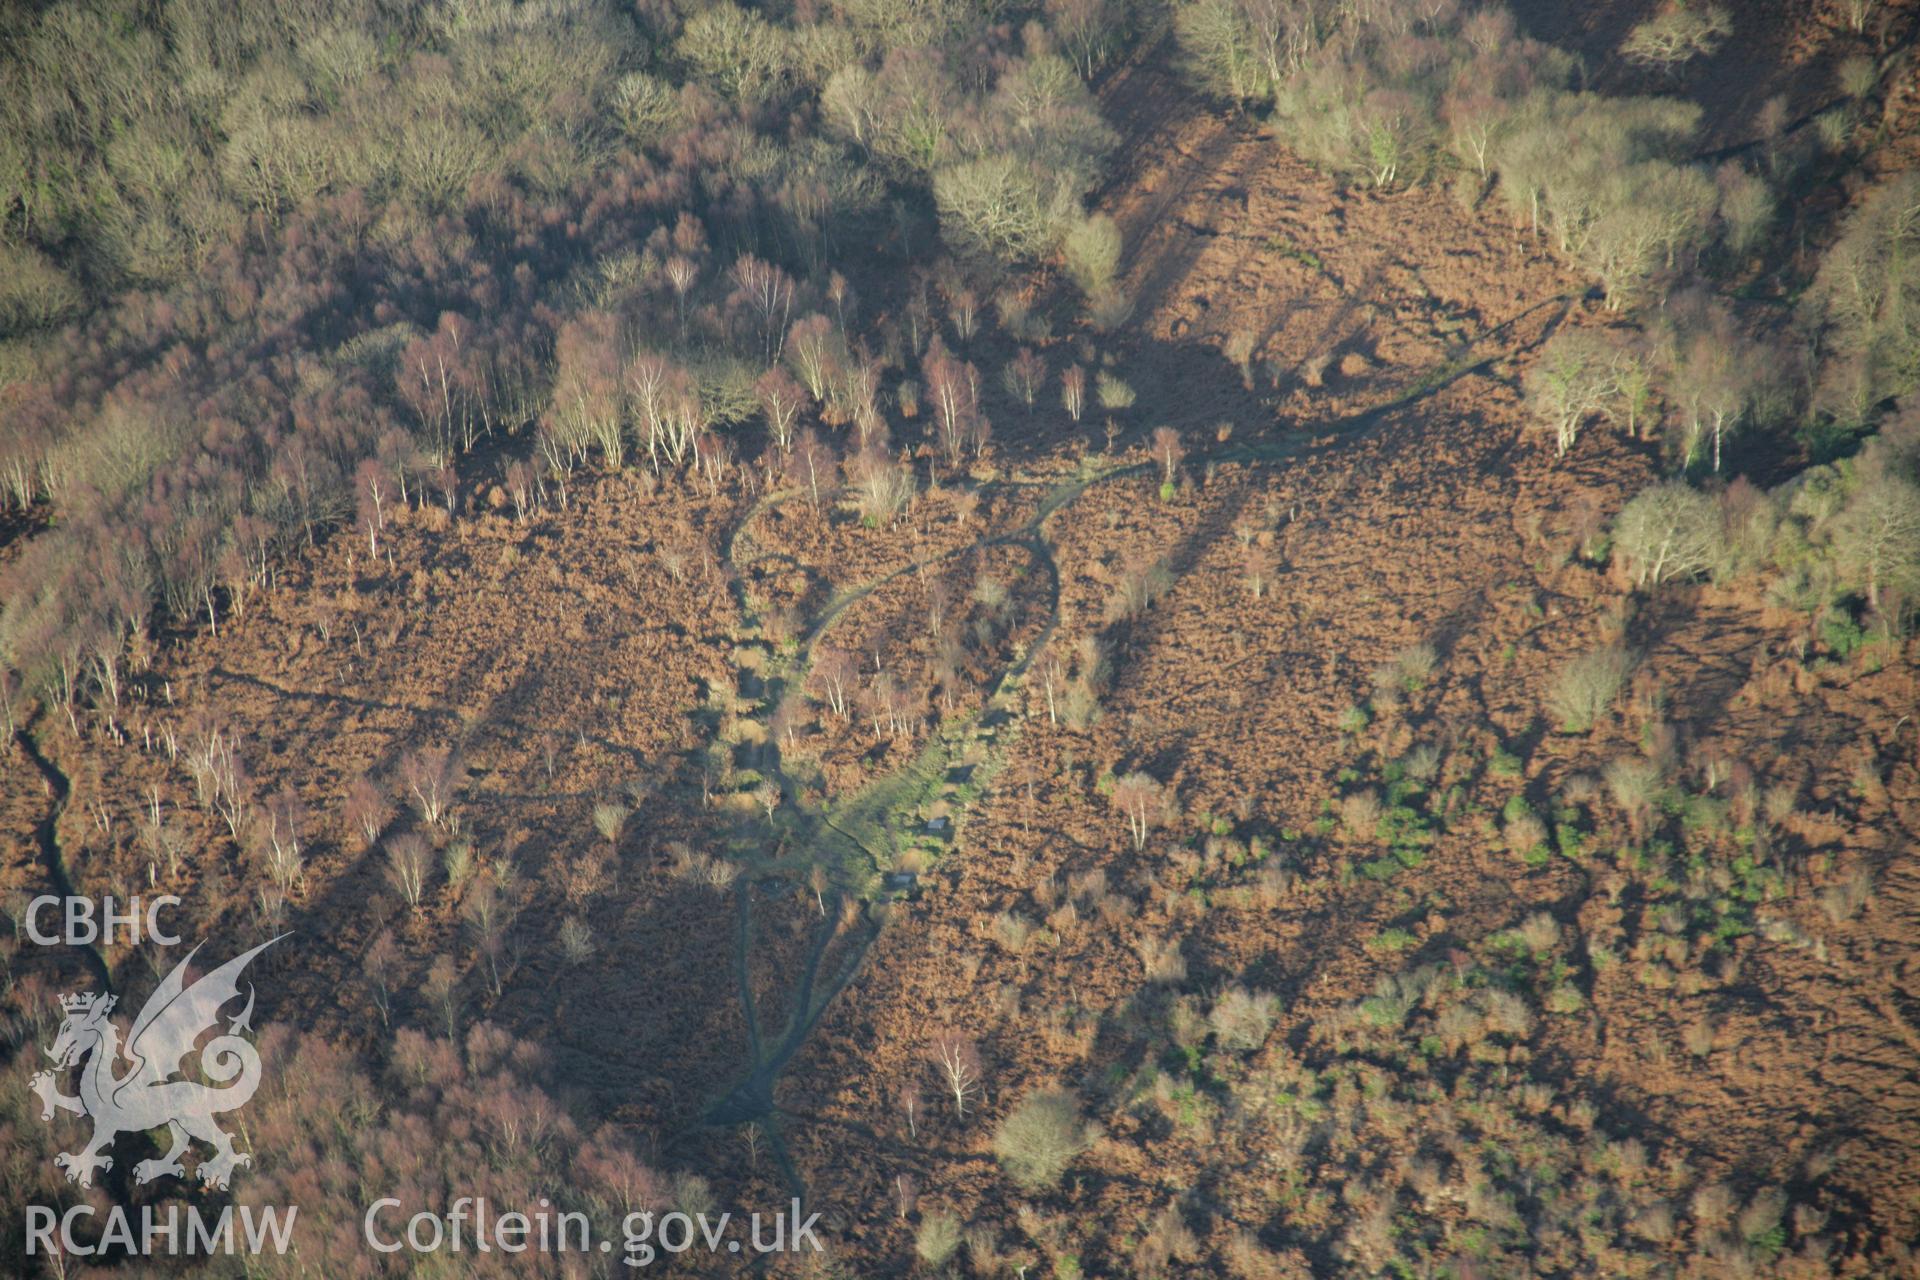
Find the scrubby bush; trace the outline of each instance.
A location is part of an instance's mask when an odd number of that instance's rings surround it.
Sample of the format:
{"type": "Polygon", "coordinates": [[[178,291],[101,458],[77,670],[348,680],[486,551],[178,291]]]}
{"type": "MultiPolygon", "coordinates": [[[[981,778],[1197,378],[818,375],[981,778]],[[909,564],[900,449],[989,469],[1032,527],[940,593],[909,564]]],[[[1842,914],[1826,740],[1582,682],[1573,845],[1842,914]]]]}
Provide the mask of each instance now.
{"type": "Polygon", "coordinates": [[[1632,667],[1632,655],[1619,646],[1607,646],[1576,658],[1561,670],[1549,694],[1548,709],[1566,733],[1585,733],[1610,709],[1632,667]]]}
{"type": "Polygon", "coordinates": [[[1382,808],[1378,795],[1370,789],[1355,792],[1342,797],[1338,807],[1342,826],[1354,839],[1365,842],[1373,839],[1381,818],[1382,808]]]}
{"type": "Polygon", "coordinates": [[[1151,984],[1171,985],[1183,982],[1187,976],[1187,966],[1179,938],[1140,937],[1135,940],[1135,949],[1142,963],[1145,980],[1151,984]]]}
{"type": "Polygon", "coordinates": [[[957,1252],[962,1242],[962,1229],[959,1221],[950,1215],[936,1212],[925,1216],[915,1234],[915,1253],[929,1267],[942,1268],[957,1252]]]}
{"type": "Polygon", "coordinates": [[[1102,409],[1110,411],[1119,411],[1132,407],[1136,398],[1134,389],[1118,377],[1105,370],[1101,370],[1096,373],[1095,384],[1096,398],[1102,409]]]}
{"type": "Polygon", "coordinates": [[[1544,912],[1533,912],[1523,922],[1515,932],[1532,956],[1539,957],[1551,954],[1559,944],[1561,934],[1560,926],[1551,914],[1544,912]]]}
{"type": "Polygon", "coordinates": [[[1092,1136],[1080,1116],[1078,1099],[1067,1090],[1045,1089],[1028,1094],[1001,1123],[994,1135],[992,1149],[1008,1174],[1023,1190],[1043,1191],[1056,1185],[1068,1166],[1091,1144],[1092,1136]]]}
{"type": "Polygon", "coordinates": [[[1821,890],[1818,899],[1820,906],[1831,922],[1838,925],[1853,917],[1871,900],[1873,887],[1871,872],[1863,867],[1856,869],[1843,879],[1821,890]]]}
{"type": "Polygon", "coordinates": [[[601,837],[611,845],[617,845],[631,812],[626,806],[613,802],[599,802],[594,805],[592,815],[594,827],[601,837]]]}
{"type": "Polygon", "coordinates": [[[1604,780],[1613,799],[1637,834],[1644,831],[1644,826],[1663,787],[1663,780],[1658,766],[1650,760],[1623,757],[1610,762],[1604,770],[1604,780]]]}
{"type": "Polygon", "coordinates": [[[1483,996],[1487,1029],[1495,1033],[1505,1035],[1517,1042],[1531,1037],[1533,1026],[1533,1015],[1520,995],[1507,990],[1489,990],[1483,996]]]}
{"type": "Polygon", "coordinates": [[[576,916],[567,916],[562,922],[558,932],[558,941],[563,959],[571,966],[578,966],[591,957],[597,946],[591,927],[576,916]]]}
{"type": "Polygon", "coordinates": [[[1430,781],[1438,774],[1441,757],[1439,747],[1429,743],[1420,743],[1409,749],[1400,762],[1406,776],[1418,781],[1430,781]]]}
{"type": "Polygon", "coordinates": [[[1217,1041],[1223,1048],[1250,1053],[1264,1045],[1278,1011],[1278,998],[1266,991],[1250,991],[1235,985],[1220,995],[1209,1014],[1209,1021],[1217,1041]]]}
{"type": "Polygon", "coordinates": [[[1067,271],[1084,295],[1091,299],[1100,297],[1112,290],[1121,250],[1121,240],[1118,227],[1108,215],[1100,214],[1076,221],[1063,239],[1062,252],[1067,271]]]}
{"type": "Polygon", "coordinates": [[[1542,848],[1547,838],[1547,831],[1543,822],[1531,812],[1519,812],[1506,820],[1503,830],[1503,835],[1509,851],[1517,856],[1525,857],[1542,848]]]}
{"type": "Polygon", "coordinates": [[[990,923],[995,940],[1010,954],[1019,954],[1025,951],[1034,934],[1034,922],[1018,912],[1000,912],[990,923]]]}
{"type": "Polygon", "coordinates": [[[1439,664],[1439,653],[1431,643],[1418,642],[1397,652],[1391,661],[1376,667],[1371,676],[1376,690],[1395,689],[1403,692],[1412,693],[1424,688],[1431,680],[1439,664]]]}

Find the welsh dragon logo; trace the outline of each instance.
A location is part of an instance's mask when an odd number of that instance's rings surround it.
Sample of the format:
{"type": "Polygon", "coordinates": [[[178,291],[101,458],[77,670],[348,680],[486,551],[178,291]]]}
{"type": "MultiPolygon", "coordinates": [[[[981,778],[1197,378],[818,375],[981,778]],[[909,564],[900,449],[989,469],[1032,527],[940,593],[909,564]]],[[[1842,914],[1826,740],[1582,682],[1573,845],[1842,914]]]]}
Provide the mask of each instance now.
{"type": "Polygon", "coordinates": [[[118,1134],[168,1128],[171,1147],[161,1158],[140,1161],[134,1168],[135,1181],[143,1184],[163,1175],[186,1176],[180,1159],[194,1139],[212,1147],[214,1154],[198,1164],[198,1179],[212,1187],[226,1189],[235,1167],[252,1163],[250,1155],[233,1151],[232,1137],[214,1123],[214,1116],[240,1108],[255,1095],[262,1075],[257,1049],[240,1034],[249,1029],[254,997],[249,983],[245,1008],[198,1051],[199,1073],[215,1084],[180,1078],[199,1038],[220,1021],[220,1009],[238,997],[241,973],[276,937],[188,984],[185,976],[198,946],[163,979],[134,1020],[122,1048],[119,1028],[109,1019],[117,998],[90,992],[60,997],[64,1018],[52,1049],[44,1050],[57,1068],[35,1074],[28,1087],[42,1100],[42,1119],[50,1122],[56,1109],[93,1118],[93,1136],[79,1150],[54,1157],[70,1181],[87,1188],[96,1173],[112,1168],[110,1150],[118,1134]],[[55,1074],[76,1067],[80,1062],[77,1097],[59,1093],[55,1074]],[[112,1074],[120,1055],[132,1065],[123,1076],[112,1074]]]}

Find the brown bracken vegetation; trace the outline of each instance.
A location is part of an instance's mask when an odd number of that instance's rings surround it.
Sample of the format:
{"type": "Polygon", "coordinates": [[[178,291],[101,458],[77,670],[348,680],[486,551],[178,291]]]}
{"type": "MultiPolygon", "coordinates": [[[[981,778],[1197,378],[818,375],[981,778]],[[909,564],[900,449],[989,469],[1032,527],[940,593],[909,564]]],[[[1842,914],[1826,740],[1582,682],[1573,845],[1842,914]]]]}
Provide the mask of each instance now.
{"type": "MultiPolygon", "coordinates": [[[[578,1212],[614,1241],[628,1213],[819,1210],[825,1252],[769,1260],[772,1275],[1865,1277],[1912,1274],[1920,1225],[1920,957],[1911,923],[1920,905],[1920,195],[1913,3],[1561,5],[1435,0],[1054,0],[996,5],[477,4],[282,6],[75,1],[6,8],[0,66],[0,906],[5,908],[0,1260],[11,1273],[69,1275],[77,1260],[26,1254],[24,1205],[299,1205],[298,1255],[247,1259],[246,1274],[394,1275],[360,1237],[372,1198],[578,1212]],[[30,1088],[67,992],[109,985],[130,1017],[178,957],[152,941],[42,948],[26,932],[27,902],[41,893],[180,897],[175,930],[221,958],[286,933],[253,969],[264,1083],[235,1130],[254,1160],[222,1191],[122,1175],[159,1143],[123,1134],[113,1175],[82,1191],[52,1163],[85,1122],[43,1123],[30,1088]]],[[[620,1254],[461,1256],[473,1273],[623,1275],[620,1254]]],[[[154,1274],[240,1274],[238,1260],[142,1260],[154,1274]]],[[[693,1251],[680,1271],[733,1275],[740,1260],[693,1251]]]]}

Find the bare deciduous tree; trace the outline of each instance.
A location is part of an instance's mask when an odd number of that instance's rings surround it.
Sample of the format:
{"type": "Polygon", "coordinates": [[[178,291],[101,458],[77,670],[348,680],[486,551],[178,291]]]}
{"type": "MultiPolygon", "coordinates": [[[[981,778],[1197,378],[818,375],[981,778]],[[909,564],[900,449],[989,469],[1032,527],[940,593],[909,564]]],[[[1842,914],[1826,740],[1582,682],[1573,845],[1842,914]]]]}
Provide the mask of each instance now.
{"type": "Polygon", "coordinates": [[[1106,616],[1109,622],[1135,618],[1159,601],[1171,589],[1173,578],[1164,562],[1142,556],[1131,559],[1121,567],[1114,579],[1113,595],[1107,601],[1106,616]]]}
{"type": "Polygon", "coordinates": [[[805,402],[805,390],[783,367],[775,366],[762,374],[755,384],[756,393],[771,439],[780,450],[785,451],[792,446],[796,421],[805,402]]]}
{"type": "Polygon", "coordinates": [[[1718,507],[1712,499],[1680,481],[1667,481],[1646,488],[1626,505],[1615,523],[1614,535],[1623,563],[1637,586],[1656,586],[1668,580],[1697,576],[1709,572],[1724,554],[1724,536],[1718,507]]]}
{"type": "Polygon", "coordinates": [[[1610,762],[1604,771],[1604,780],[1616,803],[1627,819],[1635,839],[1643,838],[1663,781],[1658,766],[1650,760],[1623,757],[1610,762]]]}
{"type": "Polygon", "coordinates": [[[1278,997],[1264,990],[1250,990],[1236,985],[1228,988],[1216,1001],[1209,1014],[1209,1022],[1220,1045],[1228,1049],[1241,1052],[1254,1052],[1263,1045],[1279,1010],[1278,997]]]}
{"type": "Polygon", "coordinates": [[[1059,721],[1059,699],[1066,686],[1066,665],[1057,654],[1050,651],[1037,663],[1037,673],[1045,696],[1050,725],[1057,725],[1059,721]]]}
{"type": "Polygon", "coordinates": [[[781,268],[749,254],[742,254],[728,273],[734,288],[728,303],[751,315],[759,330],[762,363],[770,367],[779,359],[793,302],[794,286],[792,278],[781,268]]]}
{"type": "Polygon", "coordinates": [[[833,449],[809,427],[803,430],[787,458],[786,480],[807,493],[810,506],[818,510],[824,493],[831,493],[838,482],[840,466],[833,449]]]}
{"type": "Polygon", "coordinates": [[[953,1100],[956,1116],[965,1116],[968,1104],[978,1093],[982,1080],[982,1062],[975,1042],[956,1030],[948,1029],[935,1033],[928,1053],[944,1092],[953,1100]]]}
{"type": "Polygon", "coordinates": [[[426,879],[431,863],[429,847],[419,835],[409,833],[389,839],[386,843],[389,879],[409,907],[417,909],[422,898],[426,879]]]}
{"type": "Polygon", "coordinates": [[[348,801],[346,805],[346,817],[349,826],[372,848],[389,821],[394,821],[394,807],[386,799],[386,791],[366,773],[361,773],[348,788],[348,801]]]}
{"type": "Polygon", "coordinates": [[[372,987],[373,999],[381,1017],[383,1026],[389,1023],[391,1008],[391,980],[400,960],[400,953],[391,930],[383,929],[375,938],[363,957],[363,968],[372,987]]]}
{"type": "Polygon", "coordinates": [[[917,1138],[917,1121],[923,1106],[923,1101],[919,1084],[911,1079],[901,1084],[896,1094],[896,1104],[900,1109],[909,1126],[910,1138],[917,1138]]]}
{"type": "Polygon", "coordinates": [[[1074,222],[1062,241],[1062,253],[1068,273],[1088,299],[1097,299],[1113,291],[1121,250],[1121,237],[1117,224],[1107,215],[1097,214],[1074,222]]]}
{"type": "Polygon", "coordinates": [[[427,972],[422,987],[422,994],[439,1008],[449,1041],[456,1038],[461,1001],[459,990],[460,974],[451,957],[446,955],[435,957],[427,972]]]}
{"type": "Polygon", "coordinates": [[[1857,489],[1834,523],[1834,550],[1840,569],[1865,587],[1869,605],[1879,609],[1883,594],[1889,587],[1906,593],[1920,587],[1920,486],[1882,467],[1874,470],[1857,489]]]}
{"type": "Polygon", "coordinates": [[[1169,426],[1162,426],[1155,429],[1152,436],[1151,449],[1152,456],[1161,467],[1163,485],[1170,486],[1175,482],[1179,465],[1186,453],[1179,431],[1169,426]]]}
{"type": "Polygon", "coordinates": [[[11,669],[0,669],[0,714],[4,715],[7,737],[12,738],[16,732],[16,708],[19,704],[22,688],[21,677],[11,669]]]}
{"type": "Polygon", "coordinates": [[[978,454],[985,445],[990,429],[979,403],[979,372],[971,363],[963,363],[951,355],[937,339],[929,347],[922,363],[928,401],[933,412],[938,443],[950,467],[958,467],[968,452],[978,454]]]}
{"type": "Polygon", "coordinates": [[[824,864],[816,862],[808,870],[808,887],[816,898],[816,909],[823,919],[826,914],[824,908],[824,893],[831,883],[824,864]]]}
{"type": "Polygon", "coordinates": [[[861,694],[862,705],[873,726],[876,741],[883,737],[897,738],[914,734],[923,721],[924,697],[904,681],[883,670],[873,677],[861,694]]]}
{"type": "Polygon", "coordinates": [[[491,873],[475,880],[472,890],[461,901],[461,914],[474,937],[477,951],[486,966],[489,986],[496,997],[500,994],[503,984],[507,934],[518,912],[518,904],[512,894],[503,891],[491,873]]]}
{"type": "Polygon", "coordinates": [[[1076,423],[1080,421],[1085,407],[1087,382],[1086,370],[1076,363],[1063,372],[1061,380],[1062,402],[1071,419],[1076,423]]]}
{"type": "Polygon", "coordinates": [[[785,349],[785,358],[792,366],[809,393],[818,404],[827,401],[830,386],[839,379],[847,359],[845,344],[827,316],[813,313],[795,322],[790,330],[785,349]]]}
{"type": "Polygon", "coordinates": [[[1261,600],[1271,585],[1278,568],[1277,558],[1271,547],[1258,543],[1250,543],[1243,550],[1244,579],[1248,590],[1253,599],[1261,600]]]}
{"type": "Polygon", "coordinates": [[[1670,71],[1694,57],[1712,55],[1732,31],[1732,16],[1724,6],[1713,4],[1700,5],[1675,3],[1633,27],[1622,44],[1621,52],[1628,60],[1644,66],[1670,71]]]}
{"type": "Polygon", "coordinates": [[[403,756],[400,766],[400,779],[422,820],[432,825],[446,825],[451,823],[451,808],[457,786],[455,761],[451,750],[441,747],[422,747],[403,756]]]}
{"type": "Polygon", "coordinates": [[[300,879],[303,863],[300,829],[306,820],[304,807],[290,786],[283,785],[265,805],[266,826],[261,835],[269,873],[278,889],[284,894],[289,893],[300,879]]]}
{"type": "Polygon", "coordinates": [[[1749,418],[1770,377],[1775,356],[1747,338],[1726,305],[1689,290],[1669,301],[1660,338],[1670,373],[1667,399],[1679,410],[1680,452],[1683,462],[1691,466],[1705,440],[1711,439],[1712,470],[1720,471],[1724,441],[1749,418]]]}
{"type": "Polygon", "coordinates": [[[1586,329],[1570,329],[1555,334],[1522,378],[1528,403],[1543,426],[1553,431],[1557,455],[1564,456],[1576,441],[1580,426],[1586,419],[1604,411],[1617,391],[1615,347],[1608,335],[1586,329]]]}
{"type": "Polygon", "coordinates": [[[912,467],[881,449],[869,449],[848,461],[847,470],[854,496],[863,517],[879,527],[888,526],[911,503],[917,487],[912,467]]]}
{"type": "Polygon", "coordinates": [[[1159,820],[1166,801],[1165,790],[1161,783],[1143,771],[1135,771],[1116,781],[1111,797],[1112,806],[1125,818],[1136,849],[1143,848],[1149,831],[1159,820]]]}
{"type": "Polygon", "coordinates": [[[857,676],[858,667],[853,655],[844,649],[829,645],[820,647],[816,653],[811,673],[813,687],[827,703],[833,713],[844,720],[848,717],[850,696],[857,676]]]}
{"type": "Polygon", "coordinates": [[[1046,377],[1047,368],[1045,359],[1027,347],[1021,347],[1005,369],[1004,378],[1008,390],[1031,411],[1046,377]]]}

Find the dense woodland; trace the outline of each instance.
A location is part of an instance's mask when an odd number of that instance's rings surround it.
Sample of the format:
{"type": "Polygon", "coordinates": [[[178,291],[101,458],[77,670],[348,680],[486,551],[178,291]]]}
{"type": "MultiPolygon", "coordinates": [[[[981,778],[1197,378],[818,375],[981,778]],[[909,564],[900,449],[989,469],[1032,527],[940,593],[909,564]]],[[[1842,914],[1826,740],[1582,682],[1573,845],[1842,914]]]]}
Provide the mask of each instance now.
{"type": "MultiPolygon", "coordinates": [[[[1101,66],[1121,32],[1098,6],[1058,15],[1059,37],[1034,20],[980,25],[958,8],[857,12],[779,24],[735,7],[625,14],[586,5],[223,14],[216,8],[169,7],[158,16],[57,6],[13,36],[6,155],[7,496],[15,509],[60,511],[62,528],[24,557],[9,582],[5,645],[20,680],[64,704],[94,688],[112,697],[125,651],[159,618],[216,626],[287,550],[358,521],[377,550],[382,506],[422,494],[457,507],[461,454],[532,427],[528,488],[563,504],[569,475],[592,454],[618,467],[629,449],[715,477],[760,457],[762,401],[783,449],[799,405],[789,364],[832,420],[862,424],[848,461],[872,466],[887,444],[877,402],[881,369],[918,359],[930,336],[925,304],[872,336],[847,327],[858,311],[840,263],[843,245],[881,245],[895,263],[932,261],[942,240],[981,273],[1092,235],[1079,208],[1110,139],[1081,78],[1101,66]]],[[[1097,245],[1088,283],[1102,285],[1097,245]]]]}
{"type": "MultiPolygon", "coordinates": [[[[576,0],[260,5],[8,4],[0,58],[0,709],[22,760],[51,740],[153,744],[172,697],[164,651],[231,626],[300,558],[345,541],[359,564],[391,566],[398,530],[440,530],[480,513],[564,521],[589,479],[625,473],[684,538],[659,554],[675,584],[752,604],[770,652],[800,653],[806,600],[754,599],[714,567],[722,542],[682,509],[787,495],[843,546],[971,518],[992,465],[1040,455],[1039,412],[1137,457],[1163,502],[1183,502],[1205,443],[1136,413],[1127,371],[1098,348],[1130,321],[1121,231],[1096,205],[1120,141],[1094,94],[1122,65],[1168,42],[1191,89],[1357,190],[1446,189],[1464,210],[1493,205],[1592,288],[1588,322],[1561,326],[1515,368],[1531,447],[1565,462],[1610,432],[1661,477],[1572,533],[1566,559],[1614,574],[1630,606],[1552,680],[1539,714],[1564,736],[1621,726],[1639,753],[1592,759],[1552,796],[1488,801],[1522,766],[1497,739],[1414,740],[1442,655],[1417,645],[1380,669],[1341,722],[1346,753],[1313,826],[1255,833],[1246,816],[1187,812],[1165,776],[1115,754],[1068,758],[1136,854],[1178,842],[1169,867],[1128,886],[1085,872],[990,924],[1006,958],[1101,921],[1147,975],[1078,1085],[1030,1088],[996,1111],[988,1151],[1019,1211],[966,1223],[894,1187],[921,1269],[991,1275],[1519,1274],[1821,1276],[1847,1247],[1807,1190],[1705,1181],[1582,1094],[1563,1064],[1529,1050],[1542,1023],[1580,1013],[1594,977],[1626,964],[1660,989],[1737,982],[1733,939],[1816,945],[1760,908],[1810,888],[1793,796],[1741,764],[1688,758],[1628,633],[1631,612],[1693,582],[1742,591],[1787,616],[1803,663],[1899,665],[1920,611],[1920,175],[1863,171],[1894,56],[1879,5],[1843,5],[1858,46],[1804,119],[1774,102],[1737,146],[1705,145],[1702,107],[1671,89],[1742,21],[1719,6],[1662,6],[1620,48],[1639,92],[1597,88],[1593,66],[1528,36],[1504,6],[1440,0],[1080,0],[764,5],[576,0]],[[1135,930],[1137,911],[1276,910],[1304,885],[1392,880],[1449,835],[1490,840],[1527,868],[1619,849],[1580,931],[1543,913],[1461,949],[1417,955],[1352,1006],[1283,1038],[1278,996],[1247,980],[1189,983],[1179,945],[1135,930]],[[1158,1142],[1209,1172],[1205,1205],[1168,1203],[1140,1222],[1071,1224],[1047,1202],[1088,1151],[1158,1142]],[[1845,207],[1814,212],[1808,193],[1846,181],[1845,207]]],[[[252,1274],[381,1275],[355,1235],[365,1187],[523,1198],[562,1186],[608,1235],[627,1211],[712,1205],[710,1183],[586,1115],[534,1043],[472,1013],[512,985],[515,917],[551,905],[568,965],[595,954],[587,913],[661,783],[594,804],[577,883],[556,906],[461,831],[458,762],[423,743],[322,815],[250,768],[233,726],[203,717],[162,730],[182,794],[245,869],[228,918],[262,930],[281,922],[321,844],[378,852],[397,920],[448,894],[460,944],[405,985],[396,925],[351,966],[390,1042],[373,1060],[295,1026],[270,1030],[282,1069],[253,1105],[250,1141],[282,1156],[237,1197],[301,1203],[318,1250],[252,1274]]],[[[925,586],[925,660],[888,672],[851,646],[821,645],[780,702],[754,711],[716,689],[672,785],[779,833],[780,781],[736,767],[740,746],[822,739],[809,783],[823,794],[874,751],[910,759],[989,697],[1039,631],[1022,620],[1034,582],[979,550],[952,582],[925,586]]],[[[1152,558],[1106,567],[1100,623],[1056,640],[1027,672],[1033,722],[1085,736],[1173,570],[1152,558]]],[[[21,1082],[58,1006],[12,947],[4,1202],[73,1200],[21,1082]]],[[[942,1030],[897,1105],[915,1139],[923,1106],[957,1128],[981,1103],[981,1045],[942,1030]]],[[[155,798],[129,797],[128,863],[164,879],[193,857],[155,798]]],[[[1236,529],[1248,595],[1276,590],[1278,513],[1236,529]]],[[[725,896],[738,870],[690,838],[670,848],[674,881],[725,896]]],[[[823,920],[864,886],[816,865],[799,896],[823,920]]],[[[797,1274],[891,1274],[910,1264],[851,1253],[797,1274]]],[[[1816,898],[1836,925],[1858,912],[1868,887],[1848,880],[1816,898]]],[[[1291,376],[1256,363],[1228,350],[1251,393],[1291,376]]],[[[1390,958],[1415,945],[1397,929],[1366,944],[1390,958]]],[[[23,1245],[11,1208],[0,1235],[11,1261],[23,1245]]],[[[1052,1028],[1087,1054],[1093,1030],[1052,1028]]]]}

